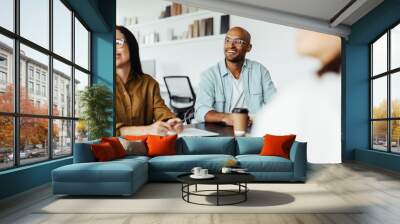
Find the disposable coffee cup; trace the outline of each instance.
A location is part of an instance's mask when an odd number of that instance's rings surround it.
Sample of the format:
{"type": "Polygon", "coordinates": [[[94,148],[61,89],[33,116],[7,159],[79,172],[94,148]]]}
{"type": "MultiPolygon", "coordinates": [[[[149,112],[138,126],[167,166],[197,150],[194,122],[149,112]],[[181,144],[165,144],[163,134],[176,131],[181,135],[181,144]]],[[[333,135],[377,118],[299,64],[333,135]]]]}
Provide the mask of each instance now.
{"type": "Polygon", "coordinates": [[[248,127],[249,116],[248,113],[248,109],[244,108],[234,108],[232,111],[233,124],[234,132],[235,136],[241,136],[245,135],[247,127],[248,127]]]}

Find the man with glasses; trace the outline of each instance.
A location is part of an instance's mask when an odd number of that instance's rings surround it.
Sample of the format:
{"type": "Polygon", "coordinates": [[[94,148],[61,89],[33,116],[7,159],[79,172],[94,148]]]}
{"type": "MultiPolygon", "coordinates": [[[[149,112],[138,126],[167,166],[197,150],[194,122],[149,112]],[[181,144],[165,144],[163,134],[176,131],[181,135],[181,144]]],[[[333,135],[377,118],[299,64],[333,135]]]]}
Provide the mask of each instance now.
{"type": "Polygon", "coordinates": [[[264,104],[268,103],[276,92],[276,89],[267,69],[259,63],[245,58],[246,54],[251,51],[252,47],[251,42],[251,37],[248,31],[240,27],[233,27],[227,32],[224,43],[224,51],[225,59],[205,71],[201,75],[201,80],[199,86],[198,96],[196,100],[195,111],[195,117],[198,122],[222,122],[232,127],[233,123],[231,113],[233,108],[247,108],[250,114],[256,113],[264,104]]]}

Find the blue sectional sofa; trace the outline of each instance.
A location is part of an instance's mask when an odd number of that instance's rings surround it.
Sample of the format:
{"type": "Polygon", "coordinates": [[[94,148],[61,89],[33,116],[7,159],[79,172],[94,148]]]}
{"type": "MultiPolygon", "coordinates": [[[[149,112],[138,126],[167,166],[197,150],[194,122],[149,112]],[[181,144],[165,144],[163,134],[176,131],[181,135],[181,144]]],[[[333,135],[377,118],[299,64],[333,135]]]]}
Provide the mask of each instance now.
{"type": "Polygon", "coordinates": [[[105,162],[96,162],[90,148],[91,144],[100,143],[96,141],[75,144],[74,163],[52,170],[53,194],[84,195],[129,195],[133,194],[148,181],[158,182],[163,181],[175,181],[178,175],[189,172],[194,167],[199,166],[208,169],[212,172],[218,172],[230,160],[236,160],[241,167],[246,169],[256,177],[256,181],[265,182],[285,181],[290,182],[302,182],[306,181],[307,157],[307,148],[306,143],[294,142],[290,152],[290,159],[273,156],[259,156],[263,143],[263,139],[254,137],[182,137],[177,140],[177,155],[152,157],[140,156],[128,156],[121,159],[105,162]]]}

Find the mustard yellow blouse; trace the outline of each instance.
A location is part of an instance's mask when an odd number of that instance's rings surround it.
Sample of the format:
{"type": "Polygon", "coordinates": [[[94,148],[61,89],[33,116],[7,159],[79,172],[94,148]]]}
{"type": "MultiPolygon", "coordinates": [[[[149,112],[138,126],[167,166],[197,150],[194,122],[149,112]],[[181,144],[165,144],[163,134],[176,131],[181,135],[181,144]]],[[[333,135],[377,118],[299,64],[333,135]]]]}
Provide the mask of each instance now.
{"type": "Polygon", "coordinates": [[[160,120],[165,120],[176,117],[174,113],[166,106],[163,99],[161,98],[159,85],[157,81],[149,75],[145,74],[141,75],[131,75],[126,84],[117,76],[116,81],[116,125],[117,135],[120,135],[120,128],[124,126],[134,126],[149,125],[160,120]]]}

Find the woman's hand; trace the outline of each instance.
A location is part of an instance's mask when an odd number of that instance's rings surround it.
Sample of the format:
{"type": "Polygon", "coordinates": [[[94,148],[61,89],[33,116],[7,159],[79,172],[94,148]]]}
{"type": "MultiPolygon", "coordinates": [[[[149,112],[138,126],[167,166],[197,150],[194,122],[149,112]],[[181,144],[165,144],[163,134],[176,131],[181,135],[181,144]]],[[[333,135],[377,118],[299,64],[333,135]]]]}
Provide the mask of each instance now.
{"type": "Polygon", "coordinates": [[[173,128],[169,123],[161,121],[157,121],[153,123],[154,124],[148,126],[149,128],[149,133],[156,135],[167,135],[168,131],[173,131],[173,128]]]}
{"type": "Polygon", "coordinates": [[[178,134],[182,132],[184,128],[183,127],[183,123],[181,119],[179,118],[173,118],[171,119],[170,119],[166,122],[172,127],[172,131],[176,132],[178,134]]]}

